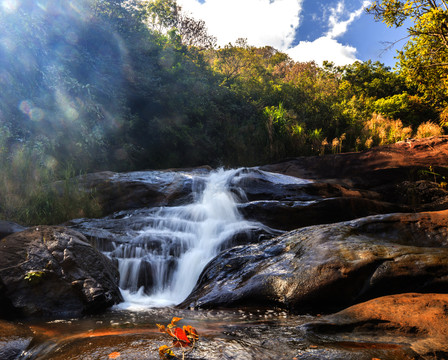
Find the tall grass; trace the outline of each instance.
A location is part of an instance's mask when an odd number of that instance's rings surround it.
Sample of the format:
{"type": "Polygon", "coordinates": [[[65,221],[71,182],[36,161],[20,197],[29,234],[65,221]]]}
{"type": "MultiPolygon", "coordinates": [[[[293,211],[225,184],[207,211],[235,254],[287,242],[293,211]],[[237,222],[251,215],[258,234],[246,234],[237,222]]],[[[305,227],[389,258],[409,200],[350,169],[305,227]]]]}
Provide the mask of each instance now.
{"type": "Polygon", "coordinates": [[[443,129],[437,124],[429,121],[419,125],[419,126],[416,133],[416,138],[422,138],[434,136],[438,136],[442,135],[443,131],[443,129]]]}
{"type": "Polygon", "coordinates": [[[0,153],[0,219],[12,221],[25,225],[48,224],[58,224],[77,217],[96,217],[101,215],[101,209],[92,191],[88,192],[80,188],[79,184],[75,177],[76,173],[70,165],[59,166],[54,158],[41,156],[35,151],[24,146],[20,146],[7,153],[0,153]]]}
{"type": "MultiPolygon", "coordinates": [[[[378,114],[373,114],[370,120],[366,122],[363,129],[365,136],[368,141],[373,143],[373,145],[382,145],[389,144],[404,140],[408,138],[412,137],[413,129],[409,126],[407,127],[403,126],[402,121],[400,120],[389,119],[378,114]]],[[[372,143],[370,143],[370,145],[365,147],[373,146],[372,143]]]]}

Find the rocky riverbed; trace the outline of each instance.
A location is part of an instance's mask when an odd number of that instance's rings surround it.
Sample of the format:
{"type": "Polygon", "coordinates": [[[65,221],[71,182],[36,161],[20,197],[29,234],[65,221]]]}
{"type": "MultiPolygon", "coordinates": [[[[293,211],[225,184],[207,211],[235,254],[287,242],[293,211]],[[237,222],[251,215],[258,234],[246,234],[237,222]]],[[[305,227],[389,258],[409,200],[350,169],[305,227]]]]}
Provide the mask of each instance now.
{"type": "Polygon", "coordinates": [[[216,172],[208,167],[120,174],[107,172],[87,175],[78,180],[83,188],[94,190],[107,215],[104,219],[77,219],[58,227],[36,227],[28,229],[6,222],[0,223],[0,257],[2,261],[0,272],[0,331],[0,359],[158,359],[157,348],[165,341],[154,324],[169,322],[172,316],[184,317],[183,323],[195,326],[200,331],[200,341],[190,359],[448,359],[448,311],[448,194],[445,181],[448,174],[448,136],[403,142],[363,152],[293,159],[256,168],[216,172]],[[193,285],[182,300],[153,308],[146,306],[163,293],[166,297],[173,283],[186,282],[182,276],[204,259],[203,270],[192,277],[193,285]],[[123,297],[140,301],[138,311],[123,307],[123,297]],[[205,242],[199,247],[195,239],[205,242]]]}

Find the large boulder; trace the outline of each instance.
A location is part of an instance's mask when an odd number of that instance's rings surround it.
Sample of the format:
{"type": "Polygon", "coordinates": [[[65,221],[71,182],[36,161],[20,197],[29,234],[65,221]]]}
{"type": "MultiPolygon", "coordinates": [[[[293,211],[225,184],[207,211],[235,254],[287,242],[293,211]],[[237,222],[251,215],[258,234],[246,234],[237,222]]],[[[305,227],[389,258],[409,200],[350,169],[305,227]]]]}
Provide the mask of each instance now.
{"type": "Polygon", "coordinates": [[[246,219],[258,221],[272,228],[283,230],[291,230],[306,226],[331,223],[354,219],[371,215],[391,213],[409,210],[406,206],[401,206],[396,204],[357,197],[342,197],[322,198],[309,201],[286,201],[278,200],[256,201],[240,204],[238,208],[240,212],[246,219]]]}
{"type": "Polygon", "coordinates": [[[81,176],[76,179],[81,189],[92,191],[93,195],[98,202],[104,214],[109,214],[120,210],[135,209],[145,207],[149,207],[173,205],[191,201],[193,185],[192,174],[199,175],[208,173],[212,168],[206,167],[193,168],[195,169],[148,171],[139,171],[124,173],[116,173],[108,171],[88,174],[81,176]]]}
{"type": "Polygon", "coordinates": [[[429,170],[430,165],[434,172],[442,171],[445,175],[448,169],[444,169],[448,164],[448,136],[440,136],[421,139],[412,139],[389,145],[376,147],[362,152],[348,153],[320,156],[302,157],[286,160],[273,164],[262,166],[261,169],[307,179],[344,179],[352,185],[362,187],[374,187],[397,181],[407,180],[410,174],[416,176],[415,169],[429,170]]]}
{"type": "Polygon", "coordinates": [[[389,145],[376,147],[362,152],[295,158],[259,167],[263,170],[280,173],[307,179],[317,180],[327,183],[342,185],[351,189],[360,189],[372,191],[379,194],[378,200],[411,206],[414,211],[427,211],[440,210],[448,208],[448,192],[441,185],[448,177],[448,136],[441,136],[422,139],[412,139],[389,145]]]}
{"type": "Polygon", "coordinates": [[[91,246],[83,235],[71,229],[61,227],[39,226],[6,237],[0,241],[0,257],[1,261],[0,278],[0,301],[8,306],[0,308],[0,316],[4,318],[13,316],[30,316],[69,317],[101,311],[122,300],[118,285],[119,276],[118,271],[109,259],[91,246]]]}
{"type": "Polygon", "coordinates": [[[192,293],[180,306],[203,308],[257,306],[278,306],[300,312],[328,312],[341,309],[354,304],[384,295],[407,292],[435,292],[448,293],[448,210],[434,213],[379,215],[341,223],[306,227],[257,244],[236,247],[220,254],[207,265],[192,293]]]}
{"type": "Polygon", "coordinates": [[[232,180],[231,185],[233,190],[237,195],[243,192],[238,209],[246,219],[258,221],[272,228],[283,230],[291,230],[306,226],[344,221],[371,215],[398,212],[407,212],[411,208],[384,201],[380,201],[381,195],[376,192],[366,190],[352,189],[344,185],[318,181],[313,181],[267,172],[254,168],[240,170],[232,180]]]}
{"type": "Polygon", "coordinates": [[[448,358],[448,294],[425,294],[410,293],[404,294],[385,296],[352,306],[335,314],[325,316],[317,321],[302,326],[315,341],[317,336],[320,341],[332,343],[352,341],[369,343],[373,341],[400,344],[407,343],[418,354],[425,358],[444,359],[448,358]]]}

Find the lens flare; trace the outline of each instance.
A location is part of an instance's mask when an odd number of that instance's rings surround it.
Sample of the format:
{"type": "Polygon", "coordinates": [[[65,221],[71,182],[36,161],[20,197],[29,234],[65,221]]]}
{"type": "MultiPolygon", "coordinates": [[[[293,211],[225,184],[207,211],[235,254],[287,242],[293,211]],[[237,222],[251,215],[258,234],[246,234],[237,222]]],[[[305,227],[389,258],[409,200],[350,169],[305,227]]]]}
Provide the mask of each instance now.
{"type": "Polygon", "coordinates": [[[45,114],[43,110],[38,107],[34,106],[33,102],[30,100],[22,100],[19,105],[19,109],[23,114],[28,115],[29,118],[33,121],[40,121],[44,118],[45,114]]]}
{"type": "Polygon", "coordinates": [[[3,0],[2,2],[2,6],[5,11],[6,12],[10,13],[15,12],[18,8],[20,4],[21,3],[17,0],[3,0]]]}
{"type": "Polygon", "coordinates": [[[20,112],[21,110],[23,114],[29,115],[30,112],[33,106],[33,105],[32,101],[28,100],[24,100],[20,102],[19,106],[20,112]]]}
{"type": "Polygon", "coordinates": [[[58,161],[53,156],[49,155],[48,155],[45,160],[45,165],[48,169],[53,170],[55,170],[56,169],[58,165],[58,161]]]}
{"type": "Polygon", "coordinates": [[[29,114],[28,114],[31,120],[36,121],[41,121],[44,117],[45,114],[43,110],[39,108],[35,107],[30,110],[29,114]]]}

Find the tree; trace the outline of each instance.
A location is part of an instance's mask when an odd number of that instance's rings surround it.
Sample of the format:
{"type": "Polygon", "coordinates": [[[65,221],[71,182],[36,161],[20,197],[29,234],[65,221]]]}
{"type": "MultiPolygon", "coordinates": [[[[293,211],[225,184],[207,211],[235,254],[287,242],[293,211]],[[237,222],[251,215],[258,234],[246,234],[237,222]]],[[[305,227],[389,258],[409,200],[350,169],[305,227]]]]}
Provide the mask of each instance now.
{"type": "Polygon", "coordinates": [[[409,39],[403,49],[399,52],[400,70],[409,84],[416,86],[426,101],[433,103],[441,111],[448,106],[448,3],[444,0],[421,0],[415,1],[405,0],[382,0],[374,1],[367,11],[375,16],[375,19],[383,21],[389,27],[400,27],[407,23],[411,23],[408,29],[409,39]]]}
{"type": "Polygon", "coordinates": [[[216,46],[216,38],[208,34],[207,28],[203,20],[196,20],[185,13],[175,0],[144,0],[134,6],[140,11],[146,24],[151,28],[162,33],[168,33],[173,30],[180,36],[182,45],[193,46],[200,48],[212,48],[216,46]]]}

